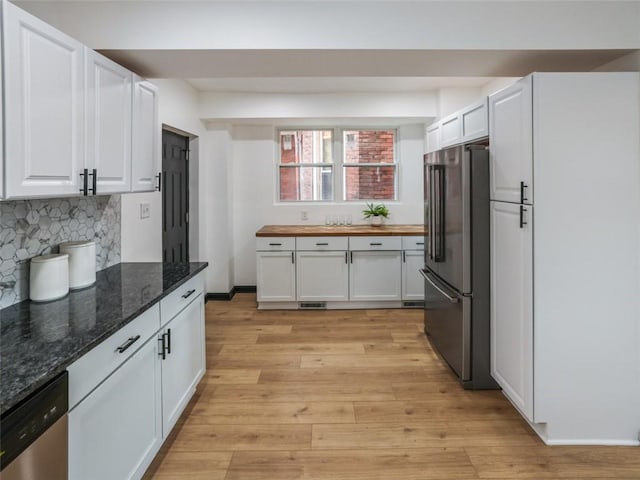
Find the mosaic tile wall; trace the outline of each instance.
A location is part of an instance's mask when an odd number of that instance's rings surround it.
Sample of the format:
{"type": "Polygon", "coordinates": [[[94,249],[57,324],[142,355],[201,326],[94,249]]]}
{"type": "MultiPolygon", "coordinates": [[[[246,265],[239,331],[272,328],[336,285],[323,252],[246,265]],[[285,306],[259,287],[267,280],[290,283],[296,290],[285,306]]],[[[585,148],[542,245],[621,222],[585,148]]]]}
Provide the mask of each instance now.
{"type": "Polygon", "coordinates": [[[29,261],[32,257],[52,253],[58,253],[58,245],[64,241],[91,240],[96,241],[96,270],[99,271],[120,262],[121,234],[121,203],[119,195],[107,196],[63,198],[36,200],[4,201],[0,203],[0,309],[29,298],[29,261]]]}

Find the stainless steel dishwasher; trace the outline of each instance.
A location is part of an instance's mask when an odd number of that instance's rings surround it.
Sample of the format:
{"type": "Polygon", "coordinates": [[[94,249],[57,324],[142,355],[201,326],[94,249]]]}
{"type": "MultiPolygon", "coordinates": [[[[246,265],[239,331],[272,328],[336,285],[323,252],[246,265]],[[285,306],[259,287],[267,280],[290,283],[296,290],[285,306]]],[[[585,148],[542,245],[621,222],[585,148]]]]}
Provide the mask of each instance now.
{"type": "Polygon", "coordinates": [[[68,373],[64,372],[32,394],[18,405],[5,414],[0,420],[1,427],[0,438],[0,480],[68,480],[68,431],[67,422],[68,400],[68,373]]]}

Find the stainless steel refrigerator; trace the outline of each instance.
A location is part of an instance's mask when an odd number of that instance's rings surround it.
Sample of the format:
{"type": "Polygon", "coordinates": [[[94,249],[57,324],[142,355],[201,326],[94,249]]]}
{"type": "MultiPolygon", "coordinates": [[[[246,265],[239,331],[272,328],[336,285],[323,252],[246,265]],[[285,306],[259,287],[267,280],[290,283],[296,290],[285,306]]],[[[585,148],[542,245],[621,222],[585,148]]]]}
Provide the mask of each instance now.
{"type": "Polygon", "coordinates": [[[490,330],[489,167],[488,147],[484,145],[465,145],[445,149],[424,155],[425,224],[429,234],[425,247],[425,266],[421,273],[425,279],[425,331],[431,344],[459,378],[464,388],[475,389],[498,388],[490,374],[490,330]]]}

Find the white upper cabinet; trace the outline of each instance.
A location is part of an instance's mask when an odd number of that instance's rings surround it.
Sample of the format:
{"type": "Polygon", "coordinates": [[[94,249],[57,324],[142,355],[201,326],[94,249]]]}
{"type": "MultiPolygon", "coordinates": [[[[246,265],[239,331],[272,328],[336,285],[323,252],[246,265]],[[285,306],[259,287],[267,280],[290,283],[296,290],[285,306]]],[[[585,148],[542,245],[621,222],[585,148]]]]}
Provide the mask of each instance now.
{"type": "Polygon", "coordinates": [[[132,72],[85,46],[86,82],[86,152],[85,161],[88,169],[96,169],[96,194],[127,192],[131,190],[132,89],[132,72]]]}
{"type": "Polygon", "coordinates": [[[464,143],[488,136],[488,101],[486,97],[480,102],[469,106],[462,110],[460,115],[461,141],[464,143]]]}
{"type": "Polygon", "coordinates": [[[470,105],[430,125],[426,129],[426,153],[430,153],[446,147],[474,141],[488,136],[489,131],[488,126],[488,105],[486,97],[480,101],[470,105]]]}
{"type": "Polygon", "coordinates": [[[160,127],[158,117],[158,90],[155,85],[134,75],[133,84],[133,138],[132,153],[133,157],[132,168],[132,191],[151,191],[159,189],[160,178],[158,175],[160,171],[160,127]]]}
{"type": "Polygon", "coordinates": [[[447,117],[440,122],[441,126],[441,130],[440,137],[441,147],[446,147],[460,143],[461,137],[461,123],[459,114],[455,113],[447,117]]]}
{"type": "Polygon", "coordinates": [[[430,124],[426,129],[426,153],[430,153],[436,151],[440,149],[440,123],[430,124]]]}
{"type": "Polygon", "coordinates": [[[533,139],[532,122],[532,77],[529,76],[489,97],[491,146],[490,151],[490,199],[495,200],[516,203],[533,204],[533,154],[532,143],[533,139]]]}
{"type": "Polygon", "coordinates": [[[84,98],[84,48],[82,44],[11,4],[5,1],[3,15],[4,88],[5,114],[6,189],[5,197],[27,197],[73,195],[79,194],[80,182],[79,174],[84,165],[83,138],[84,98]]]}

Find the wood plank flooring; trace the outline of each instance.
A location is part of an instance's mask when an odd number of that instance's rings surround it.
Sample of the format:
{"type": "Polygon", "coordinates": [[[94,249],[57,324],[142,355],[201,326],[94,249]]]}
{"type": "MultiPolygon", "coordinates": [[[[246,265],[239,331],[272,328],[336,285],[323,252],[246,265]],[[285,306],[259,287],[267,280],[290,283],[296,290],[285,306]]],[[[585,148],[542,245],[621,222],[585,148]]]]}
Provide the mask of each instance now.
{"type": "Polygon", "coordinates": [[[206,308],[207,373],[181,419],[146,474],[144,479],[243,480],[435,480],[596,479],[640,479],[640,450],[636,447],[548,447],[543,444],[499,391],[464,391],[430,347],[422,332],[422,310],[294,311],[256,311],[255,294],[237,294],[231,302],[208,302],[206,308]]]}

